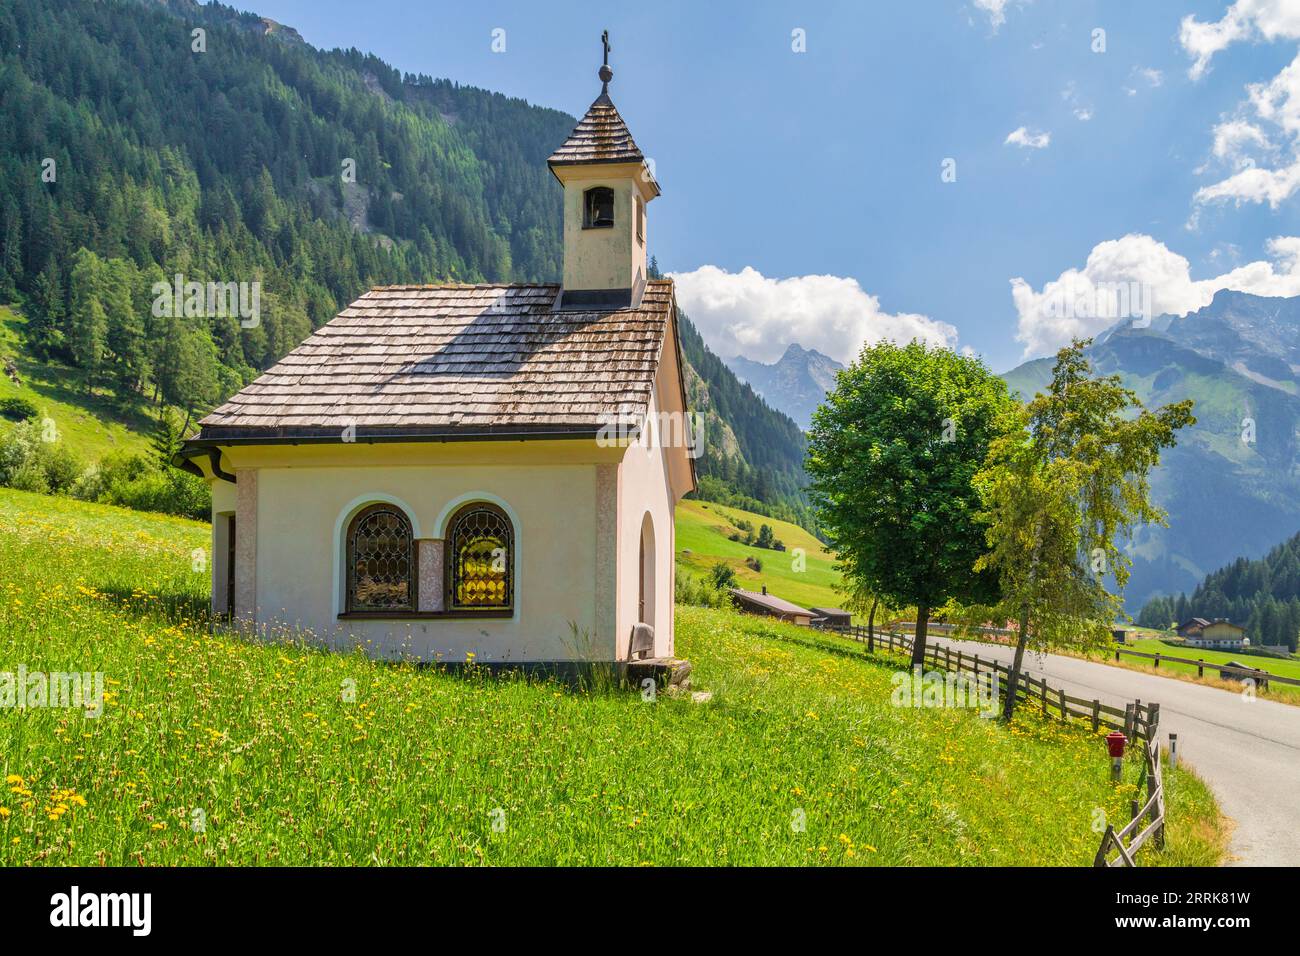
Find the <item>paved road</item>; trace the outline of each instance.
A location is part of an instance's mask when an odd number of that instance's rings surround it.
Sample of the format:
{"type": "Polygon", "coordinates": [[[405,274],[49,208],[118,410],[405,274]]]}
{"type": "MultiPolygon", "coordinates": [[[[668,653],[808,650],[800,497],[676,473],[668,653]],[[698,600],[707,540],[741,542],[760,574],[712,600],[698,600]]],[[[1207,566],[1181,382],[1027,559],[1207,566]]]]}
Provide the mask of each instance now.
{"type": "MultiPolygon", "coordinates": [[[[1035,677],[1046,678],[1072,695],[1122,707],[1136,698],[1161,704],[1160,731],[1166,748],[1168,732],[1177,733],[1180,760],[1186,760],[1212,788],[1223,810],[1237,824],[1229,847],[1233,865],[1300,865],[1300,707],[1264,700],[1247,700],[1238,693],[1064,656],[1026,654],[1026,667],[1035,677]]],[[[1014,653],[1011,647],[938,638],[931,642],[1010,663],[1014,653]]]]}

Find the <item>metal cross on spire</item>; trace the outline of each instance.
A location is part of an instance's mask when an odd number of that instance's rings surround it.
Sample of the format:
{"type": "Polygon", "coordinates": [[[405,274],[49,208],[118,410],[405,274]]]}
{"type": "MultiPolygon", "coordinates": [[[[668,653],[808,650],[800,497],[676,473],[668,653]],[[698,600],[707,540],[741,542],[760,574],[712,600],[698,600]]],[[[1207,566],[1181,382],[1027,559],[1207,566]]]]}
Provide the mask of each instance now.
{"type": "Polygon", "coordinates": [[[599,71],[598,75],[602,82],[602,95],[608,95],[608,83],[612,78],[613,72],[608,63],[608,59],[611,49],[608,30],[602,31],[602,43],[604,55],[603,64],[599,71]]]}

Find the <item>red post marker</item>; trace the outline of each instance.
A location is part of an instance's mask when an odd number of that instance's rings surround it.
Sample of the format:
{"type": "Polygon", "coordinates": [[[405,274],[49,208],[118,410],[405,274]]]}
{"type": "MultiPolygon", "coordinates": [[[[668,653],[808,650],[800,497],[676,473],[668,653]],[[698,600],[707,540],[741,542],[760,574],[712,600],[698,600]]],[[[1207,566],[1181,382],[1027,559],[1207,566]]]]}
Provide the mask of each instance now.
{"type": "Polygon", "coordinates": [[[1107,735],[1106,740],[1111,761],[1112,782],[1119,782],[1122,776],[1123,753],[1127,740],[1125,733],[1116,731],[1107,735]]]}

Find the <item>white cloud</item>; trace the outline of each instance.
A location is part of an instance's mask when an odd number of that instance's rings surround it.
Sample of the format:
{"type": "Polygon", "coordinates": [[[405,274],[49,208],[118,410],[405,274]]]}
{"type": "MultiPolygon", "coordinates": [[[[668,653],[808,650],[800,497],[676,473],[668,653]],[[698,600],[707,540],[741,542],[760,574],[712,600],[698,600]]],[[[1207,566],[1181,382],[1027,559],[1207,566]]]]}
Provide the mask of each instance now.
{"type": "Polygon", "coordinates": [[[1085,122],[1091,120],[1094,114],[1093,106],[1082,104],[1075,81],[1071,80],[1066,84],[1061,93],[1061,98],[1072,108],[1072,112],[1076,119],[1085,122]]]}
{"type": "Polygon", "coordinates": [[[1180,42],[1184,49],[1194,59],[1188,75],[1193,79],[1198,79],[1205,74],[1213,56],[1235,42],[1248,39],[1253,40],[1300,39],[1300,3],[1295,0],[1237,0],[1218,22],[1200,22],[1192,15],[1185,16],[1180,25],[1180,42]]]}
{"type": "Polygon", "coordinates": [[[1195,208],[1188,226],[1196,228],[1200,206],[1215,202],[1250,203],[1266,203],[1275,210],[1300,189],[1300,54],[1270,82],[1248,84],[1246,100],[1235,117],[1216,124],[1211,155],[1230,171],[1226,178],[1197,190],[1193,198],[1195,208]],[[1279,151],[1261,124],[1269,124],[1290,145],[1286,158],[1276,166],[1279,151]],[[1259,165],[1267,160],[1273,168],[1259,165]]]}
{"type": "Polygon", "coordinates": [[[1163,72],[1158,69],[1148,67],[1144,68],[1137,68],[1136,73],[1148,82],[1151,87],[1158,87],[1163,85],[1164,79],[1163,72]]]}
{"type": "Polygon", "coordinates": [[[1042,149],[1050,145],[1051,132],[1041,132],[1031,133],[1024,125],[1009,133],[1004,141],[1004,145],[1014,145],[1026,148],[1042,149]]]}
{"type": "MultiPolygon", "coordinates": [[[[1300,188],[1300,159],[1288,165],[1274,169],[1255,167],[1244,168],[1223,180],[1214,184],[1198,189],[1194,195],[1194,202],[1198,205],[1221,201],[1230,201],[1239,206],[1243,203],[1267,203],[1274,211],[1300,188]]],[[[1193,226],[1199,221],[1194,213],[1192,219],[1193,226]]]]}
{"type": "Polygon", "coordinates": [[[988,16],[992,28],[995,32],[1006,20],[1005,10],[1010,0],[974,0],[974,5],[988,16]]]}
{"type": "Polygon", "coordinates": [[[1076,338],[1092,337],[1117,322],[1114,313],[1101,314],[1087,306],[1113,299],[1115,289],[1137,283],[1148,298],[1151,317],[1163,314],[1183,315],[1209,304],[1217,290],[1228,289],[1268,296],[1300,296],[1300,237],[1276,237],[1266,245],[1271,261],[1254,261],[1210,279],[1192,280],[1189,261],[1148,235],[1132,234],[1095,245],[1082,269],[1068,269],[1036,291],[1024,278],[1012,278],[1012,299],[1018,314],[1017,339],[1025,344],[1025,358],[1049,354],[1076,338]]]}
{"type": "Polygon", "coordinates": [[[918,314],[882,312],[878,298],[866,292],[854,278],[825,275],[807,275],[781,279],[766,277],[750,266],[734,274],[709,264],[690,272],[672,274],[679,305],[697,327],[711,350],[727,359],[739,354],[756,361],[776,361],[792,341],[846,363],[854,359],[863,344],[888,339],[902,344],[915,339],[950,347],[956,343],[957,331],[954,327],[918,314]]]}
{"type": "Polygon", "coordinates": [[[1223,122],[1214,127],[1214,140],[1212,152],[1215,158],[1238,169],[1253,165],[1252,154],[1256,151],[1271,152],[1274,148],[1267,135],[1257,126],[1247,121],[1238,119],[1223,122]]]}

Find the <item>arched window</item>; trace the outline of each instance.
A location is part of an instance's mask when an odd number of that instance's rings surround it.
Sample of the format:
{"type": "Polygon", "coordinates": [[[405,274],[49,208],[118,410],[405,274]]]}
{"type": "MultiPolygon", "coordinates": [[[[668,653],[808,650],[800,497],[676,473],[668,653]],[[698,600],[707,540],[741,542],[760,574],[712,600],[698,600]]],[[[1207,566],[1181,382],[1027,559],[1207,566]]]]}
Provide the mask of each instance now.
{"type": "Polygon", "coordinates": [[[347,534],[347,611],[352,612],[410,612],[416,609],[416,553],[410,520],[398,507],[385,503],[369,505],[357,513],[350,523],[347,534]]]}
{"type": "Polygon", "coordinates": [[[449,610],[493,612],[511,611],[514,604],[514,536],[512,526],[504,511],[492,504],[478,502],[464,506],[451,520],[447,537],[448,561],[448,585],[447,606],[449,610]]]}
{"type": "Polygon", "coordinates": [[[584,191],[584,228],[611,228],[614,224],[614,191],[608,187],[594,187],[584,191]]]}

